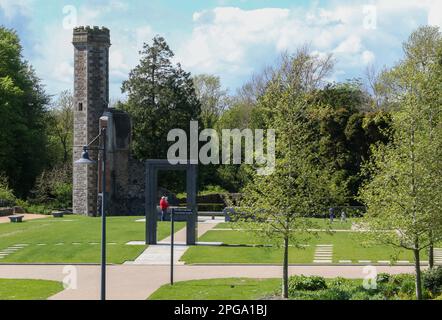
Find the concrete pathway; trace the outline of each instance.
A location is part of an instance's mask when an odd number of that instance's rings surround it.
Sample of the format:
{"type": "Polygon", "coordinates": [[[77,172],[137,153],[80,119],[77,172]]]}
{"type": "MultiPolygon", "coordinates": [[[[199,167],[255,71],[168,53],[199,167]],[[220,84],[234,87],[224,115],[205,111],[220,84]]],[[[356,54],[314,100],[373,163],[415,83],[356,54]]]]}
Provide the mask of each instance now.
{"type": "MultiPolygon", "coordinates": [[[[54,300],[99,300],[99,292],[100,266],[94,266],[15,265],[0,265],[0,278],[19,279],[35,279],[61,281],[65,280],[70,283],[73,287],[51,297],[54,300]]],[[[111,300],[144,300],[160,287],[168,283],[169,279],[169,270],[168,266],[124,265],[108,266],[107,297],[111,300]]],[[[181,281],[220,278],[244,277],[251,278],[281,278],[283,269],[279,266],[226,265],[201,266],[175,266],[175,281],[181,281]]],[[[289,271],[290,275],[315,275],[333,278],[338,276],[356,279],[363,279],[366,275],[364,271],[364,266],[290,266],[289,271]]],[[[405,273],[414,273],[413,266],[392,267],[386,266],[375,267],[378,273],[387,272],[392,274],[405,273]]]]}
{"type": "MultiPolygon", "coordinates": [[[[170,265],[171,250],[170,245],[171,241],[171,237],[167,237],[156,245],[151,245],[134,261],[130,261],[123,263],[126,265],[170,265]]],[[[184,228],[175,233],[174,245],[174,263],[178,265],[184,265],[184,263],[179,260],[190,247],[186,245],[186,228],[184,228]]],[[[198,238],[215,227],[221,221],[208,219],[198,223],[198,238]]],[[[127,245],[145,245],[145,242],[131,242],[127,245]]],[[[210,243],[196,243],[199,245],[210,245],[210,243]]],[[[212,245],[220,245],[220,243],[215,243],[212,245]]]]}

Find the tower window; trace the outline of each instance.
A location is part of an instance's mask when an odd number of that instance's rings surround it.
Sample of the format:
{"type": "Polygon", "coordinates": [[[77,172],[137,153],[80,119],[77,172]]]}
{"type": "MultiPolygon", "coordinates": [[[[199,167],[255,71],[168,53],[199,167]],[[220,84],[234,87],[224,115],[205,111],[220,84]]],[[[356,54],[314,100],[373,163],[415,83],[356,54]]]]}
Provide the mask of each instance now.
{"type": "Polygon", "coordinates": [[[79,103],[78,106],[78,111],[83,111],[83,103],[79,103]]]}

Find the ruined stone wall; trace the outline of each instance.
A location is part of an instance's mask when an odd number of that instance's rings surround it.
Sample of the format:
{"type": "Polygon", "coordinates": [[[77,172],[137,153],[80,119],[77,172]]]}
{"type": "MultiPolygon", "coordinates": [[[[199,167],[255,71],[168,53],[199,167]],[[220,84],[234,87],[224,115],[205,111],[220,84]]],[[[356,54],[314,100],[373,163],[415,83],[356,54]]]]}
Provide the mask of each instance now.
{"type": "Polygon", "coordinates": [[[114,159],[118,162],[119,166],[114,173],[115,177],[117,177],[118,182],[114,184],[115,189],[110,198],[110,204],[108,210],[109,215],[118,216],[124,215],[133,216],[143,216],[145,213],[145,166],[144,162],[131,158],[128,153],[128,157],[119,157],[119,159],[114,159]]]}

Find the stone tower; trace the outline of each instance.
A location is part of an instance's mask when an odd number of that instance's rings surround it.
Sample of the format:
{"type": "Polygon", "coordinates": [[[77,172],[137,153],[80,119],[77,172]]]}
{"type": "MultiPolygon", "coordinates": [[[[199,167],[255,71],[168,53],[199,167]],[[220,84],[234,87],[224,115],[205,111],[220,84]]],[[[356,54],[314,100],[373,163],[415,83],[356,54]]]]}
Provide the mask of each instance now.
{"type": "MultiPolygon", "coordinates": [[[[89,27],[79,27],[74,29],[73,34],[74,56],[74,149],[73,153],[74,161],[81,157],[82,149],[77,147],[86,145],[99,134],[99,120],[108,106],[109,96],[109,61],[110,33],[107,28],[89,27]]],[[[93,216],[97,215],[98,183],[97,165],[87,166],[73,164],[73,213],[93,216]]],[[[90,151],[91,159],[97,160],[97,151],[90,151]]]]}

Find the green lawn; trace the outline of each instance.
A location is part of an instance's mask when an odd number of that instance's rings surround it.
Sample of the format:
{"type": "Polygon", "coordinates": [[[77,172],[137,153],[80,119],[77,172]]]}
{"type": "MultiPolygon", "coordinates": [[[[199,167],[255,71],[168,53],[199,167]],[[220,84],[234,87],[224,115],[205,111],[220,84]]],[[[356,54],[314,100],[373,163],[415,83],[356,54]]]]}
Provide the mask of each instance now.
{"type": "Polygon", "coordinates": [[[54,295],[63,290],[63,286],[61,283],[53,281],[33,280],[0,279],[0,300],[45,300],[51,296],[54,295]]]}
{"type": "MultiPolygon", "coordinates": [[[[29,245],[1,259],[0,263],[99,263],[100,257],[101,223],[101,219],[81,216],[66,216],[62,219],[49,218],[45,219],[28,221],[20,224],[0,224],[0,251],[17,244],[27,244],[29,245]]],[[[141,241],[145,239],[145,223],[135,221],[142,217],[109,217],[107,221],[108,263],[120,264],[130,260],[134,260],[147,246],[129,246],[125,244],[130,241],[141,241]]],[[[170,232],[170,222],[159,222],[158,229],[158,240],[166,238],[170,232]]],[[[176,223],[176,230],[183,228],[185,223],[176,223]]]]}
{"type": "MultiPolygon", "coordinates": [[[[329,219],[307,218],[312,225],[312,228],[316,229],[337,230],[350,230],[353,223],[357,223],[361,220],[357,218],[346,219],[348,220],[345,222],[341,222],[338,218],[331,224],[329,219]]],[[[216,229],[236,229],[240,227],[234,222],[228,222],[226,223],[221,223],[217,225],[216,229]]]]}
{"type": "MultiPolygon", "coordinates": [[[[219,231],[213,230],[208,232],[200,238],[200,241],[213,242],[222,242],[226,245],[217,247],[192,247],[185,253],[181,260],[188,264],[203,263],[246,263],[269,264],[278,264],[282,263],[283,252],[281,248],[253,247],[249,246],[264,245],[263,240],[258,238],[251,233],[243,231],[219,231]],[[241,246],[231,246],[233,245],[243,245],[241,246]]],[[[294,264],[299,263],[312,263],[314,259],[314,253],[318,244],[333,245],[333,262],[338,264],[340,260],[351,260],[354,264],[361,260],[370,260],[373,262],[396,259],[413,261],[413,254],[409,251],[403,250],[399,251],[388,246],[379,245],[373,246],[368,246],[364,245],[364,239],[361,234],[352,232],[337,232],[332,234],[323,232],[319,232],[317,237],[313,238],[306,243],[306,247],[302,249],[291,247],[289,251],[289,261],[294,264]]],[[[421,258],[424,260],[427,258],[424,253],[421,258]]]]}
{"type": "Polygon", "coordinates": [[[255,279],[243,279],[234,278],[230,279],[216,279],[180,282],[173,286],[167,285],[163,286],[150,296],[148,300],[256,300],[275,295],[281,283],[281,279],[267,279],[263,280],[255,279]]]}

